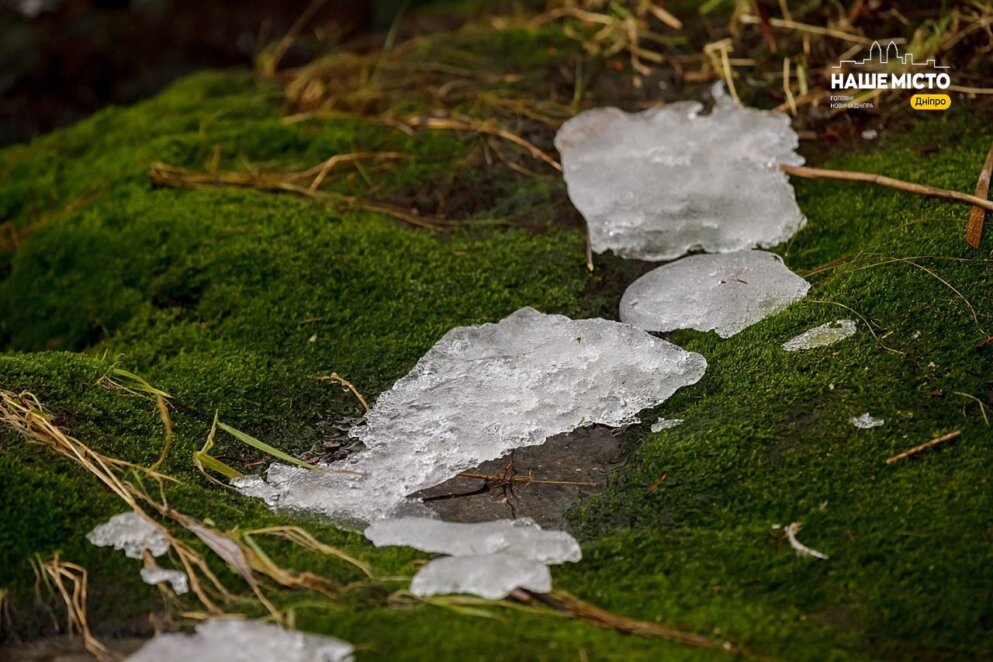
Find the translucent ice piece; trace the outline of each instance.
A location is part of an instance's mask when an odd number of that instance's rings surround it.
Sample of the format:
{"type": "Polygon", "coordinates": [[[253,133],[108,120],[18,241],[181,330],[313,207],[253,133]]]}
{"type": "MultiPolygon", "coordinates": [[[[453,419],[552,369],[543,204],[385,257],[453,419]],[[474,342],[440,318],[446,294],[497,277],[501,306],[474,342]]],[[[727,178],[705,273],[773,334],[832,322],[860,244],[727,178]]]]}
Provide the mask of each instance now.
{"type": "Polygon", "coordinates": [[[866,412],[859,416],[850,418],[849,421],[854,427],[861,429],[869,429],[881,426],[885,423],[884,419],[873,417],[870,413],[866,412]]]}
{"type": "Polygon", "coordinates": [[[794,351],[811,349],[828,346],[852,336],[856,333],[856,323],[852,320],[845,319],[831,322],[815,327],[793,338],[782,345],[783,349],[790,352],[794,351]]]}
{"type": "Polygon", "coordinates": [[[561,531],[543,531],[532,519],[502,520],[480,523],[457,523],[421,518],[407,518],[381,520],[375,522],[365,530],[365,537],[378,547],[392,545],[406,545],[422,551],[460,556],[491,554],[497,553],[530,559],[547,564],[578,562],[581,558],[581,548],[573,536],[561,531]]]}
{"type": "Polygon", "coordinates": [[[178,595],[186,593],[189,591],[188,580],[186,573],[182,571],[157,568],[142,568],[140,572],[142,578],[145,583],[153,585],[163,581],[168,582],[171,586],[173,591],[178,595]]]}
{"type": "Polygon", "coordinates": [[[623,257],[657,261],[674,259],[693,251],[728,252],[776,245],[791,237],[805,222],[796,202],[792,186],[777,164],[801,165],[804,161],[795,151],[799,141],[785,114],[740,107],[722,95],[710,115],[700,115],[702,106],[695,102],[681,102],[631,115],[613,107],[586,111],[564,123],[555,138],[570,199],[587,221],[592,249],[599,253],[611,250],[623,257]]]}
{"type": "Polygon", "coordinates": [[[169,543],[165,536],[149,521],[134,511],[113,515],[107,522],[96,527],[87,535],[87,539],[93,544],[99,546],[112,546],[116,549],[123,550],[128,557],[141,560],[143,550],[148,549],[151,554],[156,557],[165,554],[169,547],[169,543]]]}
{"type": "Polygon", "coordinates": [[[332,467],[355,473],[346,475],[273,464],[266,475],[275,507],[307,511],[349,521],[369,522],[384,517],[411,513],[405,496],[438,484],[467,469],[501,457],[514,448],[540,444],[548,438],[588,424],[619,426],[634,422],[639,411],[665,401],[679,388],[697,382],[706,370],[706,359],[626,324],[599,319],[576,320],[523,308],[497,323],[452,329],[406,375],[380,396],[366,418],[367,423],[350,431],[368,447],[332,467]]]}
{"type": "Polygon", "coordinates": [[[666,429],[670,429],[682,424],[684,419],[667,419],[660,417],[650,427],[651,432],[658,432],[666,429]]]}
{"type": "Polygon", "coordinates": [[[624,321],[649,331],[669,331],[689,328],[705,331],[715,330],[719,336],[726,338],[763,319],[784,309],[792,303],[805,297],[811,285],[789,270],[777,255],[761,251],[744,251],[737,253],[690,256],[654,269],[637,280],[625,291],[620,304],[620,317],[624,321]]]}
{"type": "Polygon", "coordinates": [[[335,638],[286,630],[274,625],[248,620],[211,619],[197,625],[194,634],[171,633],[156,636],[127,659],[131,662],[245,662],[348,662],[352,661],[353,645],[335,638]]]}
{"type": "Polygon", "coordinates": [[[461,593],[467,593],[494,600],[505,598],[515,589],[521,588],[540,593],[549,592],[552,587],[550,571],[546,565],[534,560],[502,554],[488,554],[473,556],[445,557],[432,560],[421,568],[411,582],[410,590],[414,595],[425,596],[461,593]]]}

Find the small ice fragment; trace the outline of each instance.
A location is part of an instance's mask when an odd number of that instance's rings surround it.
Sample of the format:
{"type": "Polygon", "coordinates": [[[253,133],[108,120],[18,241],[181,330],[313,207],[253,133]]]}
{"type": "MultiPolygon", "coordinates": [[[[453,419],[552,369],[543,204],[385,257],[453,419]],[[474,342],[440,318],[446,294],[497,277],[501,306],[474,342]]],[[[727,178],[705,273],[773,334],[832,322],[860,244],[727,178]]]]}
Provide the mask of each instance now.
{"type": "Polygon", "coordinates": [[[133,511],[112,516],[107,522],[96,527],[87,535],[87,540],[97,546],[112,546],[116,549],[123,550],[129,558],[139,559],[143,558],[143,552],[146,548],[155,558],[165,554],[169,547],[169,542],[159,529],[144,517],[133,511]]]}
{"type": "MultiPolygon", "coordinates": [[[[798,556],[803,556],[817,558],[826,561],[829,557],[823,553],[815,549],[810,548],[798,540],[796,536],[802,525],[798,522],[793,522],[783,529],[790,545],[796,552],[798,556]]],[[[772,528],[777,529],[781,528],[778,524],[772,528]]]]}
{"type": "Polygon", "coordinates": [[[244,475],[231,479],[231,485],[239,492],[245,496],[262,499],[269,508],[273,508],[278,504],[279,490],[265,481],[261,476],[255,475],[244,475]]]}
{"type": "Polygon", "coordinates": [[[736,253],[694,255],[654,269],[637,280],[625,291],[620,304],[620,320],[649,331],[670,331],[689,328],[704,331],[715,330],[719,336],[726,338],[763,319],[784,309],[807,294],[810,284],[787,268],[779,256],[761,251],[744,251],[736,253]]]}
{"type": "Polygon", "coordinates": [[[150,640],[140,649],[128,658],[128,662],[215,662],[220,659],[232,662],[271,662],[275,660],[282,662],[352,662],[353,645],[332,637],[287,630],[275,625],[246,620],[228,620],[214,618],[198,624],[193,634],[173,633],[159,635],[150,640]]]}
{"type": "Polygon", "coordinates": [[[867,412],[859,416],[850,418],[849,421],[854,427],[861,429],[868,429],[881,426],[885,423],[884,419],[874,417],[867,412]]]}
{"type": "Polygon", "coordinates": [[[153,585],[166,580],[171,586],[173,591],[178,595],[184,594],[188,592],[188,578],[185,572],[177,570],[164,569],[160,568],[142,568],[140,572],[142,578],[145,583],[153,585]]]}
{"type": "Polygon", "coordinates": [[[567,121],[556,134],[555,144],[562,157],[563,171],[570,199],[587,221],[592,249],[598,253],[611,250],[622,257],[656,261],[675,259],[692,251],[727,252],[773,246],[790,238],[805,223],[787,176],[777,168],[779,164],[801,165],[804,161],[796,152],[798,138],[785,114],[740,107],[725,95],[715,95],[716,105],[709,115],[701,115],[701,103],[681,102],[631,115],[613,107],[588,110],[567,121]]]}
{"type": "Polygon", "coordinates": [[[406,517],[376,521],[366,529],[364,535],[377,547],[392,545],[406,545],[422,551],[460,556],[480,555],[497,553],[534,560],[547,564],[581,561],[581,550],[577,541],[568,533],[561,531],[544,531],[532,519],[502,520],[480,523],[459,523],[421,518],[406,517]]]}
{"type": "Polygon", "coordinates": [[[266,481],[275,491],[264,491],[254,480],[243,484],[279,508],[315,513],[351,523],[428,511],[412,512],[408,495],[440,483],[465,470],[505,455],[514,448],[541,444],[548,438],[592,423],[619,427],[636,421],[639,411],[662,403],[682,387],[699,381],[706,369],[706,359],[631,326],[601,319],[574,320],[524,307],[499,322],[452,329],[424,355],[411,371],[380,396],[362,424],[349,432],[367,447],[330,467],[331,471],[317,471],[275,463],[268,470],[266,481]]]}
{"type": "Polygon", "coordinates": [[[845,319],[831,322],[818,326],[796,336],[782,345],[783,349],[790,352],[817,348],[830,345],[852,336],[856,333],[856,323],[852,320],[845,319]]]}
{"type": "Polygon", "coordinates": [[[445,557],[432,560],[421,568],[411,582],[410,590],[414,595],[421,596],[467,593],[493,600],[503,599],[516,589],[521,588],[540,593],[547,593],[552,589],[551,575],[547,566],[538,561],[502,554],[489,554],[473,556],[445,557]]]}
{"type": "Polygon", "coordinates": [[[658,432],[667,429],[673,428],[683,423],[683,419],[667,419],[663,417],[659,417],[656,422],[652,424],[650,428],[651,432],[658,432]]]}
{"type": "Polygon", "coordinates": [[[878,131],[874,129],[867,129],[862,131],[861,135],[863,139],[868,140],[875,140],[878,136],[878,131]]]}

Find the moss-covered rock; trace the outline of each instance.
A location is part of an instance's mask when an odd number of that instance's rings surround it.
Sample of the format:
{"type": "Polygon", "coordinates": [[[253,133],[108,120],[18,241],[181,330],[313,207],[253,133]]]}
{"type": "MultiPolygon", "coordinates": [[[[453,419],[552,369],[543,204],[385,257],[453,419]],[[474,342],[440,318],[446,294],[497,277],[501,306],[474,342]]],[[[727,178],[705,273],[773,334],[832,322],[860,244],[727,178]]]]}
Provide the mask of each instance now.
{"type": "MultiPolygon", "coordinates": [[[[316,378],[335,370],[371,397],[389,387],[450,327],[500,319],[523,305],[572,316],[614,316],[620,292],[645,266],[604,256],[593,275],[584,270],[584,237],[557,176],[535,160],[533,177],[480,157],[479,135],[441,131],[407,134],[379,122],[354,117],[287,123],[281,120],[279,90],[240,71],[195,75],[133,109],[110,109],[70,129],[0,153],[0,216],[19,230],[19,248],[0,257],[0,387],[35,393],[63,428],[102,453],[148,465],[162,452],[163,427],[154,401],[109,387],[103,378],[120,365],[174,395],[175,444],[163,469],[183,482],[167,489],[172,506],[231,530],[288,521],[203,479],[190,457],[204,442],[214,415],[286,451],[299,452],[322,440],[325,427],[360,411],[351,395],[316,378]],[[457,219],[501,219],[509,226],[475,223],[437,234],[364,210],[332,211],[305,198],[251,190],[156,190],[147,176],[152,161],[200,169],[216,144],[221,148],[220,168],[303,169],[335,153],[363,150],[400,151],[410,156],[388,167],[334,177],[332,191],[394,201],[436,201],[439,182],[458,195],[457,219]]],[[[555,567],[555,585],[622,615],[665,622],[731,641],[758,654],[791,659],[993,656],[986,631],[993,620],[992,434],[977,398],[990,405],[993,346],[980,346],[993,327],[989,247],[973,252],[962,239],[965,207],[860,185],[799,181],[795,185],[809,225],[779,252],[815,283],[808,300],[727,340],[685,331],[673,339],[711,362],[705,378],[644,418],[663,413],[687,423],[655,434],[640,425],[624,434],[634,453],[608,493],[576,507],[573,517],[587,556],[581,564],[555,567]],[[808,328],[843,316],[860,322],[857,336],[826,349],[785,354],[779,344],[808,328]],[[886,466],[885,457],[955,428],[963,438],[914,460],[886,466]],[[797,557],[771,527],[802,521],[801,540],[831,556],[826,562],[797,557]],[[887,420],[881,429],[857,430],[846,419],[867,410],[887,420]]],[[[156,590],[139,582],[135,562],[85,542],[85,532],[125,506],[79,467],[5,430],[0,433],[0,584],[12,592],[14,633],[43,633],[51,621],[33,602],[30,557],[55,553],[90,570],[89,618],[97,632],[128,632],[143,613],[163,606],[156,590]]],[[[403,582],[367,581],[335,600],[271,591],[301,626],[353,640],[368,657],[536,659],[681,659],[711,655],[663,641],[636,638],[573,621],[502,609],[499,620],[423,604],[401,608],[387,598],[403,582]]],[[[993,135],[988,107],[966,103],[834,159],[830,166],[873,171],[968,191],[993,135]],[[924,155],[920,145],[938,134],[943,146],[924,155]]],[[[531,47],[543,65],[569,58],[568,46],[548,34],[519,31],[461,40],[458,47],[486,51],[508,71],[527,70],[531,47]]],[[[318,522],[304,522],[316,536],[370,562],[382,576],[410,574],[421,554],[408,550],[373,550],[361,538],[318,522]]],[[[347,564],[288,546],[272,547],[280,563],[350,582],[362,576],[347,564]]],[[[213,453],[242,469],[262,457],[226,437],[213,453]]]]}

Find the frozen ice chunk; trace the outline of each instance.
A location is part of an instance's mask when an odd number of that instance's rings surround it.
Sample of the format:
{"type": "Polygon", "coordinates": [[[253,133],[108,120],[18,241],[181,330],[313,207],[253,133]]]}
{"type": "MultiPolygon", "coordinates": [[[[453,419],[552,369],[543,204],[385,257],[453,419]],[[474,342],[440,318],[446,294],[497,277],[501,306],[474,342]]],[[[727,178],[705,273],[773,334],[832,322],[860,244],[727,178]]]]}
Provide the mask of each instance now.
{"type": "Polygon", "coordinates": [[[873,417],[870,413],[866,412],[859,416],[850,418],[849,421],[854,427],[861,429],[869,429],[881,426],[885,423],[884,419],[873,417]]]}
{"type": "Polygon", "coordinates": [[[214,662],[221,660],[228,662],[271,662],[275,660],[282,662],[351,662],[353,649],[351,644],[335,638],[286,630],[274,625],[247,620],[210,619],[197,625],[194,634],[173,633],[156,636],[128,658],[128,662],[214,662]]]}
{"type": "Polygon", "coordinates": [[[261,476],[255,475],[242,475],[231,480],[231,485],[235,487],[239,492],[245,496],[262,499],[270,508],[275,506],[279,497],[279,490],[275,487],[264,480],[261,476]]]}
{"type": "Polygon", "coordinates": [[[669,331],[688,328],[704,331],[715,330],[719,336],[726,338],[763,319],[784,309],[807,294],[810,286],[804,279],[791,272],[777,255],[761,251],[745,251],[736,253],[690,256],[654,269],[637,280],[625,291],[620,304],[620,320],[649,331],[669,331]]]}
{"type": "Polygon", "coordinates": [[[493,600],[505,598],[515,589],[521,588],[540,593],[549,592],[552,587],[550,571],[547,566],[538,561],[502,554],[488,554],[473,556],[443,557],[431,561],[422,567],[412,580],[410,590],[414,595],[425,596],[444,594],[467,593],[493,600]]]}
{"type": "Polygon", "coordinates": [[[543,531],[532,519],[502,520],[480,523],[457,523],[421,518],[408,518],[382,520],[375,522],[365,530],[365,537],[378,547],[393,545],[406,545],[422,551],[460,556],[492,554],[498,553],[535,560],[547,564],[581,561],[581,550],[577,541],[568,533],[560,531],[543,531]]]}
{"type": "Polygon", "coordinates": [[[695,102],[681,102],[631,115],[613,107],[588,110],[566,122],[555,137],[555,145],[560,153],[569,197],[587,221],[592,249],[599,253],[611,250],[622,257],[656,261],[673,259],[693,251],[728,252],[776,245],[791,237],[805,222],[795,200],[793,188],[778,164],[800,165],[804,161],[795,151],[799,141],[787,115],[737,106],[725,96],[719,97],[710,115],[700,115],[702,106],[695,102]]]}
{"type": "Polygon", "coordinates": [[[856,333],[856,323],[852,320],[845,319],[823,324],[796,336],[782,345],[783,349],[790,352],[817,348],[830,345],[852,336],[856,333]]]}
{"type": "Polygon", "coordinates": [[[639,411],[660,404],[681,387],[698,382],[706,368],[706,359],[626,324],[601,319],[577,320],[524,308],[498,322],[449,330],[404,378],[380,396],[363,424],[350,431],[368,447],[332,467],[354,473],[345,474],[272,464],[266,482],[276,490],[275,507],[313,512],[339,519],[369,522],[382,517],[421,513],[404,499],[407,495],[438,484],[467,469],[501,457],[514,448],[540,444],[549,437],[591,424],[619,426],[634,422],[639,411]]]}
{"type": "Polygon", "coordinates": [[[145,583],[152,585],[165,581],[169,583],[176,594],[184,594],[188,592],[188,578],[185,572],[177,570],[173,570],[158,568],[143,568],[140,572],[142,578],[145,583]]]}
{"type": "Polygon", "coordinates": [[[667,429],[673,428],[683,423],[683,419],[668,419],[661,417],[649,427],[652,432],[658,432],[667,429]]]}
{"type": "Polygon", "coordinates": [[[123,550],[128,557],[138,559],[143,558],[143,550],[147,549],[155,557],[165,554],[169,547],[169,542],[159,529],[144,517],[133,511],[112,516],[107,522],[96,527],[87,536],[87,540],[97,546],[112,546],[116,549],[123,550]]]}

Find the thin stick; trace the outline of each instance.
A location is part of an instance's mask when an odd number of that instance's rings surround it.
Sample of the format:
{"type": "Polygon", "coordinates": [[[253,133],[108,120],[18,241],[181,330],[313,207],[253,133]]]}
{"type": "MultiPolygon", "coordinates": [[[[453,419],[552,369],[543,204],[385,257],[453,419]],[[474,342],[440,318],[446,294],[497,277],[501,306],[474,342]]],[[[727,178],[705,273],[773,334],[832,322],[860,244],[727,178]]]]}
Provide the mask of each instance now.
{"type": "MultiPolygon", "coordinates": [[[[970,211],[966,232],[966,240],[969,245],[978,249],[980,245],[985,217],[985,209],[973,205],[970,211]]],[[[992,144],[977,182],[975,195],[983,199],[988,199],[991,174],[993,170],[993,146],[992,144]]]]}
{"type": "Polygon", "coordinates": [[[914,447],[891,457],[886,460],[886,464],[892,464],[898,461],[918,454],[933,447],[956,439],[961,436],[961,430],[956,430],[935,438],[929,441],[914,447]]]}
{"type": "Polygon", "coordinates": [[[353,384],[336,373],[332,373],[331,375],[318,377],[318,381],[323,382],[329,381],[336,382],[340,384],[352,392],[362,406],[365,412],[369,412],[370,408],[366,400],[353,384]]]}
{"type": "Polygon", "coordinates": [[[937,197],[965,203],[988,210],[993,211],[993,201],[987,200],[965,193],[908,182],[872,173],[833,170],[780,164],[780,170],[790,175],[804,178],[867,182],[903,191],[931,197],[937,197]]]}

